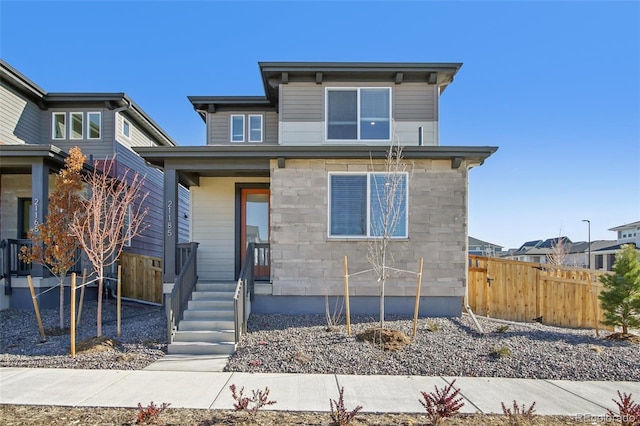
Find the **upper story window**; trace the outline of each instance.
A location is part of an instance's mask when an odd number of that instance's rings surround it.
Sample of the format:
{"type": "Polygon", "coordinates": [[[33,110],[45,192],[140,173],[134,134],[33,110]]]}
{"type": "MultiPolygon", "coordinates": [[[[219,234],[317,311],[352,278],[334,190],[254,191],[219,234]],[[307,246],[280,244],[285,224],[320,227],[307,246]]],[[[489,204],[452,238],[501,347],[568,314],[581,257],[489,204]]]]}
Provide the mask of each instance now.
{"type": "Polygon", "coordinates": [[[407,206],[408,196],[407,187],[408,173],[391,174],[381,173],[330,173],[329,178],[329,237],[381,237],[387,235],[393,238],[408,238],[408,215],[407,206]]]}
{"type": "Polygon", "coordinates": [[[88,112],[87,115],[88,118],[87,123],[87,133],[89,139],[100,139],[101,135],[101,112],[88,112]]]}
{"type": "Polygon", "coordinates": [[[262,115],[249,115],[249,142],[263,142],[263,119],[262,115]]]}
{"type": "Polygon", "coordinates": [[[123,118],[122,121],[122,133],[125,137],[130,138],[131,127],[129,121],[123,118]]]}
{"type": "Polygon", "coordinates": [[[246,141],[256,143],[263,142],[263,116],[260,114],[250,114],[246,116],[242,114],[232,114],[230,117],[231,122],[230,126],[231,142],[244,142],[246,141]]]}
{"type": "Polygon", "coordinates": [[[83,112],[71,112],[70,115],[71,126],[70,129],[70,139],[83,139],[83,131],[84,127],[83,120],[83,112]]]}
{"type": "Polygon", "coordinates": [[[52,139],[66,139],[66,113],[53,113],[52,118],[52,139]]]}
{"type": "Polygon", "coordinates": [[[231,142],[245,142],[244,133],[245,123],[245,119],[244,115],[231,115],[231,142]]]}
{"type": "Polygon", "coordinates": [[[326,130],[327,140],[391,140],[391,88],[326,88],[326,130]]]}
{"type": "Polygon", "coordinates": [[[101,112],[72,112],[68,113],[64,112],[52,112],[52,139],[56,140],[71,139],[75,140],[88,139],[101,139],[101,112]],[[67,126],[67,117],[69,121],[69,126],[67,126]]]}

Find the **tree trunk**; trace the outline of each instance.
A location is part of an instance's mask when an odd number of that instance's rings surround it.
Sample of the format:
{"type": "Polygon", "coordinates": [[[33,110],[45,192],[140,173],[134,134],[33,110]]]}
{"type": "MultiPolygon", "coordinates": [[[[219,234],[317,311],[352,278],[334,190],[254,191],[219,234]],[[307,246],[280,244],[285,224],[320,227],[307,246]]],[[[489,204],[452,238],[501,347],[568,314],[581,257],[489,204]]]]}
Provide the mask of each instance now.
{"type": "Polygon", "coordinates": [[[64,329],[64,276],[61,276],[59,284],[60,284],[60,292],[59,311],[59,327],[61,330],[64,329]]]}
{"type": "MultiPolygon", "coordinates": [[[[102,316],[102,303],[103,281],[103,273],[101,272],[99,273],[98,288],[97,311],[97,337],[100,337],[102,334],[101,330],[102,322],[101,320],[102,316]]],[[[102,267],[100,270],[102,271],[102,267]]]]}

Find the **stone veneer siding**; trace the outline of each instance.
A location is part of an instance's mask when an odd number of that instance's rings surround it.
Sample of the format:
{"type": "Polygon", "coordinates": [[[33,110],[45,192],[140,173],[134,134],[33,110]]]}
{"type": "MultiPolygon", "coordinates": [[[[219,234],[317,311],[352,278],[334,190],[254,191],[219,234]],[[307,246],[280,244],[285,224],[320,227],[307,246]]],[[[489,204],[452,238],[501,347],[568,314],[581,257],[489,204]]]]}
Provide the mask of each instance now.
{"type": "MultiPolygon", "coordinates": [[[[373,168],[369,160],[287,160],[284,168],[278,168],[276,160],[271,163],[271,242],[273,296],[311,296],[338,295],[343,293],[343,257],[348,256],[349,274],[371,268],[366,260],[368,247],[366,239],[356,241],[328,238],[328,171],[369,171],[373,168]]],[[[424,258],[422,296],[463,297],[465,293],[467,257],[467,169],[465,163],[458,169],[452,169],[450,160],[415,160],[406,162],[410,165],[409,184],[409,238],[391,244],[395,259],[394,268],[417,271],[420,257],[424,258]]],[[[416,275],[406,274],[400,277],[394,276],[387,281],[386,296],[415,296],[417,280],[416,275]]],[[[379,296],[379,285],[371,273],[350,277],[350,295],[355,296],[379,296]]]]}

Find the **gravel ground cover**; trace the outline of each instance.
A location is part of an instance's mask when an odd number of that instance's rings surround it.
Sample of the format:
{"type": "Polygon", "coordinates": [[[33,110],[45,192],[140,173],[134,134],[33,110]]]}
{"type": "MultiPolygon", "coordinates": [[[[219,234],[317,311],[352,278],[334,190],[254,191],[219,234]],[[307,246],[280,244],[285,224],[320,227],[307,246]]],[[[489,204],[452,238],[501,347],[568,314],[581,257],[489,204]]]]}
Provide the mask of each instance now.
{"type": "MultiPolygon", "coordinates": [[[[59,314],[57,309],[42,310],[41,315],[46,335],[46,342],[40,344],[40,335],[34,310],[19,310],[11,309],[0,311],[0,367],[11,367],[67,368],[140,370],[166,354],[166,322],[164,308],[139,303],[127,302],[122,303],[121,337],[117,337],[116,304],[114,300],[105,300],[103,304],[103,319],[102,332],[103,336],[113,339],[122,344],[110,350],[99,350],[107,347],[97,348],[84,353],[78,353],[75,358],[70,358],[70,332],[59,333],[59,314]]],[[[97,301],[85,300],[80,321],[76,333],[77,347],[81,341],[96,336],[97,312],[97,301]]],[[[67,305],[65,329],[69,327],[69,310],[67,305]]]]}
{"type": "MultiPolygon", "coordinates": [[[[470,317],[419,319],[417,337],[401,351],[385,352],[375,345],[357,339],[354,335],[379,323],[372,317],[357,316],[352,318],[352,336],[346,336],[344,321],[335,331],[328,331],[324,316],[251,315],[249,329],[226,367],[228,371],[295,373],[458,375],[551,379],[640,381],[640,344],[606,339],[607,331],[596,337],[593,330],[579,330],[551,327],[535,323],[507,323],[478,318],[486,334],[479,334],[470,317]]],[[[141,369],[163,356],[166,351],[166,322],[163,307],[124,302],[122,312],[122,337],[116,337],[116,304],[110,300],[104,302],[103,335],[121,343],[111,350],[79,353],[75,359],[69,356],[69,334],[50,333],[45,344],[40,342],[36,318],[32,310],[0,310],[0,366],[99,369],[141,369]]],[[[96,408],[0,405],[0,425],[45,424],[55,426],[73,424],[135,425],[137,410],[118,408],[96,408]]],[[[178,409],[169,408],[154,421],[160,425],[230,425],[247,423],[246,415],[229,411],[178,409]]],[[[259,413],[255,425],[331,425],[329,413],[264,411],[259,413]]],[[[410,425],[429,424],[426,416],[418,414],[358,414],[354,425],[410,425]]],[[[511,420],[504,416],[476,414],[459,416],[447,421],[451,425],[509,425],[511,420]]],[[[96,301],[86,301],[78,331],[78,342],[96,335],[96,301]]],[[[585,420],[554,416],[536,416],[531,425],[583,425],[585,420]]],[[[410,318],[387,316],[386,326],[411,335],[412,323],[410,318]]],[[[54,331],[58,324],[58,312],[54,309],[41,311],[45,328],[54,331]]]]}
{"type": "MultiPolygon", "coordinates": [[[[379,374],[402,375],[500,377],[549,379],[640,381],[640,345],[605,338],[609,333],[605,332],[596,337],[594,330],[582,330],[553,327],[535,323],[504,323],[478,317],[485,334],[480,334],[469,316],[464,314],[461,318],[425,318],[418,321],[417,336],[402,351],[382,351],[376,345],[358,340],[354,335],[379,324],[373,318],[361,316],[352,317],[352,335],[348,337],[342,324],[336,332],[327,330],[324,316],[254,315],[250,318],[248,334],[241,340],[225,371],[293,373],[379,374]]],[[[412,319],[387,315],[385,326],[412,335],[412,319]]]]}

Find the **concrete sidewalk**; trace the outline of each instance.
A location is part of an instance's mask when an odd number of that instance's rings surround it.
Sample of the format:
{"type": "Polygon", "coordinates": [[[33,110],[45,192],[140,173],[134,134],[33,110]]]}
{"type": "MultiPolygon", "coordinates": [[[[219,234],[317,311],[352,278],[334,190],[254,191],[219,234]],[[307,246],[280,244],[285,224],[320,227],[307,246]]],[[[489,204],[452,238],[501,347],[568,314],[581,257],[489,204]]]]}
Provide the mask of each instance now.
{"type": "Polygon", "coordinates": [[[496,378],[397,376],[366,376],[319,374],[265,374],[189,371],[146,371],[7,368],[0,368],[0,404],[13,404],[135,408],[139,402],[145,405],[152,401],[158,404],[166,402],[173,408],[219,409],[232,409],[233,402],[229,386],[234,383],[238,388],[245,387],[245,392],[269,386],[271,399],[278,403],[265,408],[272,410],[329,412],[329,399],[337,399],[340,387],[344,387],[344,396],[347,406],[363,405],[363,412],[424,413],[424,408],[420,405],[421,391],[432,392],[435,386],[442,388],[455,379],[455,386],[464,398],[463,413],[502,413],[501,401],[510,406],[514,399],[521,405],[536,402],[536,413],[542,415],[603,415],[607,409],[617,409],[612,399],[617,399],[617,391],[633,394],[636,401],[640,398],[640,382],[574,382],[573,381],[496,378]]]}

